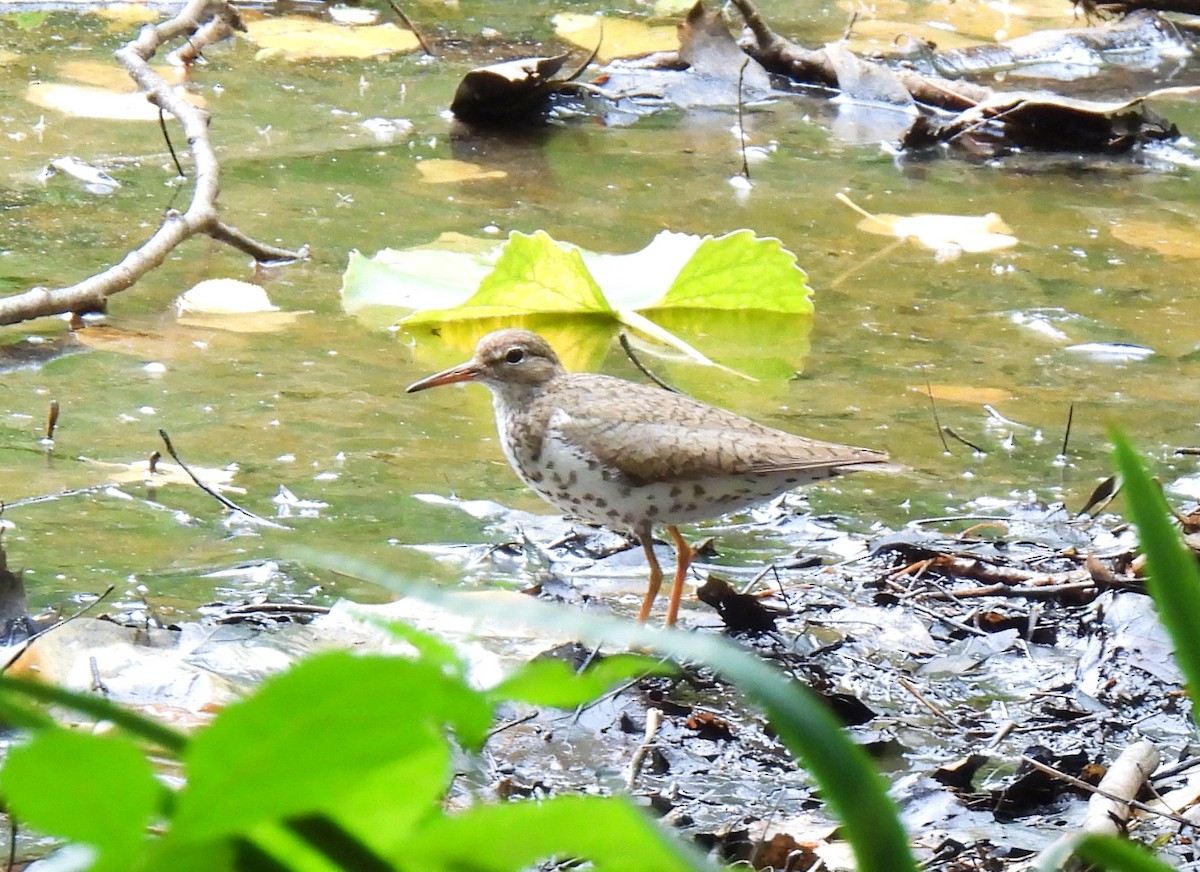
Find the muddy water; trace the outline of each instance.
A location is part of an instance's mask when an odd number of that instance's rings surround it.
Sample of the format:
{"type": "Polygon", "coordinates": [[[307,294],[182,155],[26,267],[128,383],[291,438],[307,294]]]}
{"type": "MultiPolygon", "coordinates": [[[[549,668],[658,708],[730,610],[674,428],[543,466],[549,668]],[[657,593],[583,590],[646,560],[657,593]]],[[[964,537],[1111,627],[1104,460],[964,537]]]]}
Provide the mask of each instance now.
{"type": "MultiPolygon", "coordinates": [[[[456,139],[444,110],[467,59],[313,62],[256,61],[254,47],[241,42],[213,48],[194,82],[214,118],[225,220],[268,242],[314,247],[311,261],[252,275],[241,255],[202,238],[188,242],[157,272],[112,301],[103,332],[75,353],[4,373],[0,425],[9,560],[27,569],[33,603],[44,606],[115,583],[119,597],[185,613],[199,603],[260,593],[370,599],[384,595],[343,580],[262,571],[212,577],[211,573],[275,558],[295,543],[376,558],[408,575],[456,583],[462,569],[428,555],[424,544],[491,541],[485,522],[413,494],[456,494],[541,511],[505,466],[494,439],[488,399],[480,388],[404,396],[404,385],[463,356],[428,333],[396,334],[343,315],[338,291],[348,252],[422,244],[447,231],[493,237],[539,229],[596,251],[636,251],[662,229],[717,234],[744,226],[780,238],[809,273],[818,310],[810,325],[740,324],[675,314],[666,325],[719,362],[753,359],[770,375],[755,382],[668,359],[649,359],[654,368],[698,397],[809,435],[887,449],[910,470],[894,476],[856,476],[811,493],[811,505],[861,528],[1031,496],[1078,506],[1108,470],[1104,429],[1116,423],[1136,436],[1167,483],[1194,472],[1194,460],[1173,456],[1174,447],[1200,444],[1195,386],[1200,365],[1200,300],[1194,292],[1196,261],[1127,242],[1119,225],[1136,221],[1187,234],[1200,208],[1194,170],[1122,160],[1089,169],[1087,160],[976,162],[944,159],[898,163],[874,142],[847,142],[831,132],[830,107],[806,98],[755,109],[745,118],[748,141],[769,149],[746,192],[728,183],[741,165],[733,111],[671,112],[625,128],[580,123],[519,144],[456,139]],[[833,199],[839,191],[873,212],[999,213],[1021,242],[1016,248],[940,262],[926,249],[857,230],[858,216],[833,199]],[[193,283],[213,276],[254,279],[285,309],[308,312],[287,330],[245,333],[177,323],[171,301],[193,283]],[[229,526],[216,502],[188,485],[113,484],[112,464],[130,464],[161,448],[159,427],[196,466],[234,469],[235,499],[289,530],[229,526]],[[508,174],[503,180],[429,185],[417,171],[418,160],[466,156],[508,174]],[[414,129],[392,142],[379,141],[360,124],[368,117],[407,119],[414,129]],[[1128,342],[1154,351],[1145,359],[1118,359],[1070,346],[1128,342]],[[925,386],[935,389],[938,421],[985,451],[940,440],[925,386]],[[53,445],[39,442],[52,398],[64,411],[53,445]],[[281,486],[319,506],[284,508],[274,500],[281,486]],[[1074,416],[1066,462],[1057,461],[1072,404],[1074,416]]],[[[25,100],[32,81],[72,81],[82,60],[104,64],[133,25],[86,13],[34,11],[0,17],[0,291],[69,284],[116,259],[147,235],[164,209],[182,204],[156,124],[73,119],[25,100]],[[110,195],[94,195],[66,177],[36,178],[48,160],[66,155],[104,165],[123,185],[110,195]]],[[[431,25],[434,33],[475,38],[485,25],[521,42],[546,39],[549,10],[527,5],[520,19],[498,17],[492,5],[468,5],[431,25]]],[[[45,349],[65,334],[61,320],[5,328],[0,339],[45,349]]],[[[730,532],[728,560],[757,559],[778,546],[750,528],[730,532]]],[[[812,21],[790,23],[807,39],[836,37],[845,15],[829,8],[812,21]]],[[[1186,132],[1200,131],[1200,111],[1176,102],[1159,107],[1186,132]]],[[[598,369],[637,378],[614,341],[598,369]]]]}

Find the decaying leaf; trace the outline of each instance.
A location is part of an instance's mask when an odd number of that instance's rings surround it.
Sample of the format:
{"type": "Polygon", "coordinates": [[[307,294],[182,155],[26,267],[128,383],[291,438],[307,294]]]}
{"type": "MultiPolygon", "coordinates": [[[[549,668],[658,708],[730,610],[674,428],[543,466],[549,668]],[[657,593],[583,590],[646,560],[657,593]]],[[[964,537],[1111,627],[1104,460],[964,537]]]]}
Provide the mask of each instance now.
{"type": "Polygon", "coordinates": [[[464,121],[481,122],[520,119],[541,111],[554,83],[552,78],[564,65],[569,55],[564,54],[551,57],[523,58],[471,70],[460,81],[450,107],[453,114],[464,121]]]}
{"type": "Polygon", "coordinates": [[[1130,220],[1119,222],[1111,227],[1111,234],[1119,240],[1134,247],[1152,250],[1166,257],[1182,259],[1193,259],[1200,258],[1200,240],[1194,227],[1186,227],[1172,226],[1156,222],[1130,220]]]}
{"type": "Polygon", "coordinates": [[[940,259],[953,259],[963,252],[978,253],[1002,250],[1016,245],[1018,241],[1011,233],[1010,229],[996,213],[989,213],[983,216],[967,216],[919,213],[908,216],[870,213],[855,204],[840,191],[836,196],[838,200],[865,217],[857,226],[860,230],[876,234],[911,240],[938,253],[940,259]]]}
{"type": "MultiPolygon", "coordinates": [[[[109,91],[135,93],[138,89],[136,83],[122,67],[112,61],[86,60],[80,59],[63,62],[55,68],[59,76],[84,84],[103,88],[109,91]]],[[[168,81],[177,82],[183,78],[181,68],[165,65],[154,65],[153,70],[168,81]]]]}
{"type": "MultiPolygon", "coordinates": [[[[105,480],[113,484],[180,485],[195,488],[195,483],[179,465],[166,462],[157,463],[153,472],[150,471],[148,460],[141,460],[126,464],[106,462],[83,457],[81,460],[96,468],[104,474],[105,480]]],[[[231,485],[234,474],[231,470],[190,466],[193,472],[207,485],[218,491],[243,494],[245,490],[231,485]]]]}
{"type": "Polygon", "coordinates": [[[653,26],[631,19],[572,13],[558,13],[552,20],[556,35],[561,39],[589,51],[599,48],[596,56],[602,60],[643,56],[658,51],[668,51],[676,49],[679,44],[676,27],[672,25],[664,26],[653,26]]]}
{"type": "Polygon", "coordinates": [[[89,193],[108,194],[121,187],[120,183],[101,168],[83,161],[73,156],[52,159],[39,177],[43,181],[59,173],[66,175],[79,181],[89,193]]]}
{"type": "Polygon", "coordinates": [[[212,279],[202,281],[176,299],[177,312],[181,315],[200,314],[244,314],[279,310],[270,301],[266,293],[260,286],[233,279],[212,279]]]}
{"type": "Polygon", "coordinates": [[[272,304],[263,289],[257,285],[232,279],[210,279],[199,283],[175,300],[179,324],[204,327],[234,332],[274,332],[292,325],[304,312],[284,312],[272,304]]]}
{"type": "Polygon", "coordinates": [[[437,184],[506,179],[509,174],[502,170],[486,170],[478,164],[459,160],[431,158],[419,161],[416,166],[424,182],[437,184]]]}
{"type": "Polygon", "coordinates": [[[420,46],[414,34],[389,23],[371,26],[349,27],[300,16],[284,16],[245,21],[247,30],[244,36],[260,48],[257,59],[276,58],[295,60],[350,58],[362,59],[416,51],[420,46]]]}
{"type": "Polygon", "coordinates": [[[761,64],[749,57],[736,42],[720,13],[707,10],[702,2],[697,2],[688,12],[683,23],[678,26],[679,58],[695,72],[735,83],[753,93],[769,92],[772,88],[769,76],[761,64]]]}

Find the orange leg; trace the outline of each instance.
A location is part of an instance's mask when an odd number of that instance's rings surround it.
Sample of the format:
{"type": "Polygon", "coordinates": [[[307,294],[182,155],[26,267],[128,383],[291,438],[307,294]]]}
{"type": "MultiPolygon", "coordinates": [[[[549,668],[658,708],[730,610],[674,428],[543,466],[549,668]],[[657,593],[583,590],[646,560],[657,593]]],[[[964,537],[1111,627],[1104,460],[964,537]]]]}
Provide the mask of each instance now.
{"type": "Polygon", "coordinates": [[[667,529],[676,547],[676,570],[672,586],[667,613],[664,624],[665,627],[673,626],[676,622],[682,596],[685,577],[695,555],[694,549],[688,544],[675,526],[668,526],[667,529]]]}
{"type": "Polygon", "coordinates": [[[643,623],[647,620],[654,602],[661,587],[663,573],[653,549],[652,529],[648,526],[643,529],[636,530],[636,534],[645,552],[650,570],[649,582],[646,594],[637,619],[638,623],[643,623]]]}

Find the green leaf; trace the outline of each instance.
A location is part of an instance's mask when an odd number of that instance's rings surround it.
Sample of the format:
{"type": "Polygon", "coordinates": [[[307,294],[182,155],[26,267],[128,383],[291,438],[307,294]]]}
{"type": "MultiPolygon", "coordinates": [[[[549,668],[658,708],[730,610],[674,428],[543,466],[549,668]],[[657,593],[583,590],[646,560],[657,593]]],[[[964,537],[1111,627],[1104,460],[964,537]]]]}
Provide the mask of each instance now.
{"type": "Polygon", "coordinates": [[[1160,489],[1152,479],[1130,441],[1118,430],[1109,433],[1114,445],[1114,459],[1124,481],[1122,490],[1127,501],[1130,516],[1137,527],[1141,545],[1146,555],[1148,574],[1146,586],[1155,603],[1157,611],[1174,644],[1175,658],[1185,677],[1191,695],[1194,699],[1200,691],[1200,572],[1195,557],[1184,545],[1171,519],[1170,511],[1160,489]]]}
{"type": "Polygon", "coordinates": [[[756,237],[750,230],[740,230],[717,238],[707,237],[678,275],[665,296],[651,307],[735,310],[759,310],[795,314],[813,313],[812,294],[805,272],[797,266],[795,255],[785,250],[778,239],[756,237]]]}
{"type": "MultiPolygon", "coordinates": [[[[823,794],[843,822],[842,831],[853,847],[860,872],[915,872],[916,866],[886,784],[864,750],[854,744],[825,704],[804,686],[786,676],[776,668],[723,637],[662,630],[529,600],[509,602],[506,617],[543,629],[572,634],[590,644],[656,650],[679,658],[702,662],[731,682],[763,708],[780,738],[820,783],[823,794]]],[[[305,561],[455,610],[459,613],[486,619],[492,606],[401,577],[367,563],[298,549],[290,553],[305,561]]]]}
{"type": "Polygon", "coordinates": [[[423,663],[442,669],[446,675],[464,681],[466,677],[466,666],[454,646],[429,633],[423,632],[409,625],[399,621],[379,620],[374,623],[414,647],[423,663]]]}
{"type": "Polygon", "coordinates": [[[483,279],[474,295],[453,309],[419,311],[402,320],[405,324],[462,319],[509,317],[551,312],[585,314],[608,313],[611,307],[585,265],[578,249],[561,246],[542,230],[530,235],[512,233],[492,271],[483,279]]]}
{"type": "Polygon", "coordinates": [[[488,693],[491,699],[522,701],[533,705],[569,708],[594,700],[621,683],[648,675],[671,674],[678,671],[674,665],[642,655],[620,654],[602,658],[583,671],[578,673],[568,662],[546,658],[534,660],[522,666],[488,693]]]}
{"type": "Polygon", "coordinates": [[[421,821],[439,812],[453,774],[453,752],[447,742],[431,744],[369,774],[338,802],[336,808],[327,812],[329,817],[379,853],[390,854],[407,838],[421,821]],[[398,790],[396,785],[403,785],[403,790],[398,790]]]}
{"type": "Polygon", "coordinates": [[[460,741],[469,746],[479,743],[491,722],[491,710],[482,696],[434,664],[394,657],[357,657],[341,651],[318,655],[265,682],[254,696],[230,706],[192,740],[185,755],[189,784],[179,795],[174,833],[187,841],[208,840],[246,831],[262,821],[333,810],[377,772],[446,742],[441,725],[452,725],[460,741]]]}
{"type": "Polygon", "coordinates": [[[160,803],[163,792],[146,757],[130,740],[119,736],[101,737],[51,728],[36,735],[28,744],[13,748],[0,775],[0,781],[7,803],[18,819],[46,833],[94,846],[100,854],[92,870],[129,870],[132,858],[140,852],[147,825],[160,803]]]}
{"type": "Polygon", "coordinates": [[[186,745],[188,740],[184,734],[95,695],[78,693],[37,681],[0,675],[0,711],[19,719],[19,723],[35,726],[47,725],[37,714],[27,709],[22,713],[22,707],[18,701],[22,697],[55,704],[90,715],[98,720],[109,720],[133,734],[155,743],[172,752],[179,753],[186,745]]]}
{"type": "Polygon", "coordinates": [[[553,857],[586,859],[597,872],[684,872],[715,868],[662,831],[627,799],[573,796],[540,802],[526,801],[476,807],[462,814],[435,819],[415,838],[405,843],[394,857],[399,868],[436,872],[452,872],[469,869],[473,872],[515,872],[532,867],[537,861],[553,857]]]}
{"type": "Polygon", "coordinates": [[[1075,854],[1087,862],[1114,872],[1170,872],[1173,868],[1155,858],[1144,846],[1132,843],[1127,839],[1114,836],[1087,835],[1082,837],[1075,846],[1075,854]]]}
{"type": "MultiPolygon", "coordinates": [[[[348,314],[355,315],[370,307],[399,307],[413,310],[455,307],[467,300],[493,268],[492,259],[481,254],[442,249],[419,248],[405,251],[383,250],[370,259],[356,251],[351,252],[342,287],[343,307],[348,314]]],[[[392,316],[387,323],[396,320],[392,316]]]]}

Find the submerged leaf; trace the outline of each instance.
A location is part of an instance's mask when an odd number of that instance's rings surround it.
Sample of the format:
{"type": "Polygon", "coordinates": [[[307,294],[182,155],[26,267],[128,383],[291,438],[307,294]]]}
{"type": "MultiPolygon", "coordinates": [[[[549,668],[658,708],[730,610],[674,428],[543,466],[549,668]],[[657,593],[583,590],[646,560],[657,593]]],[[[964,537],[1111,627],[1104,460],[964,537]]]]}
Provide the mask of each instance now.
{"type": "Polygon", "coordinates": [[[419,47],[419,42],[413,33],[390,24],[358,27],[347,27],[307,17],[285,16],[246,21],[246,38],[260,47],[258,59],[280,57],[289,60],[348,58],[367,58],[414,51],[419,47]]]}
{"type": "Polygon", "coordinates": [[[476,163],[449,159],[427,159],[417,162],[417,168],[424,182],[432,184],[437,184],[489,180],[507,179],[508,173],[502,170],[486,170],[476,163]]]}
{"type": "Polygon", "coordinates": [[[659,51],[671,51],[677,49],[679,44],[676,25],[654,26],[625,18],[614,18],[574,13],[559,13],[552,19],[556,35],[561,39],[589,51],[599,47],[597,58],[604,61],[616,58],[636,57],[659,51]]]}
{"type": "Polygon", "coordinates": [[[1183,259],[1193,259],[1200,258],[1200,243],[1194,227],[1172,226],[1156,222],[1135,221],[1122,221],[1112,226],[1111,232],[1114,237],[1127,244],[1138,248],[1149,249],[1167,257],[1183,259]]]}
{"type": "MultiPolygon", "coordinates": [[[[160,116],[159,108],[152,104],[139,92],[115,91],[93,86],[72,84],[35,82],[30,84],[26,92],[26,99],[37,106],[57,111],[74,117],[121,121],[157,122],[160,116]]],[[[200,98],[194,95],[186,95],[187,99],[195,105],[201,105],[200,98]]],[[[162,113],[168,121],[175,117],[169,113],[162,113]]]]}
{"type": "Polygon", "coordinates": [[[1004,389],[996,388],[980,387],[968,385],[926,384],[928,385],[908,385],[908,390],[924,394],[940,401],[966,403],[994,404],[1003,402],[1013,399],[1013,395],[1004,389]]]}

